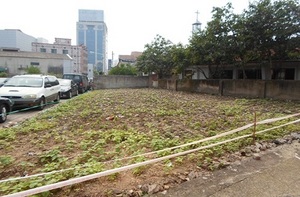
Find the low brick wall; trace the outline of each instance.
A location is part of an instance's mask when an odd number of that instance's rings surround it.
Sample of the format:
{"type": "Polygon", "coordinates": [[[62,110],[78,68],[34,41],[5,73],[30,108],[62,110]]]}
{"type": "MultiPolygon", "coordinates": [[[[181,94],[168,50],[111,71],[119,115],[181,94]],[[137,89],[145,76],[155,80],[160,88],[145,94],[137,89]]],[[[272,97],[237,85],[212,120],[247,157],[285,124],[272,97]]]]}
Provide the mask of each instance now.
{"type": "Polygon", "coordinates": [[[227,96],[237,96],[253,98],[264,98],[265,86],[265,81],[259,80],[224,80],[220,83],[222,83],[222,95],[227,96]]]}
{"type": "Polygon", "coordinates": [[[148,88],[149,86],[150,81],[148,76],[134,76],[114,75],[101,75],[93,78],[94,82],[94,89],[107,89],[126,88],[148,88]]]}
{"type": "Polygon", "coordinates": [[[300,100],[300,80],[293,80],[287,81],[271,80],[267,81],[263,80],[197,80],[185,79],[183,80],[158,80],[158,88],[181,91],[195,92],[228,96],[244,97],[249,98],[268,98],[288,100],[300,100]]]}
{"type": "Polygon", "coordinates": [[[300,100],[300,80],[284,80],[286,81],[278,80],[267,80],[269,81],[261,80],[198,80],[186,79],[182,80],[170,79],[166,80],[156,79],[152,77],[144,76],[125,76],[109,75],[107,76],[100,76],[94,77],[94,89],[132,88],[158,88],[179,91],[196,92],[200,93],[213,94],[228,96],[232,96],[252,98],[267,98],[289,100],[300,100]]]}
{"type": "Polygon", "coordinates": [[[266,87],[265,98],[273,98],[287,100],[300,100],[300,81],[266,81],[266,87]]]}
{"type": "Polygon", "coordinates": [[[201,93],[214,94],[220,94],[220,81],[218,80],[200,80],[199,84],[198,82],[197,84],[194,91],[197,92],[201,93]]]}

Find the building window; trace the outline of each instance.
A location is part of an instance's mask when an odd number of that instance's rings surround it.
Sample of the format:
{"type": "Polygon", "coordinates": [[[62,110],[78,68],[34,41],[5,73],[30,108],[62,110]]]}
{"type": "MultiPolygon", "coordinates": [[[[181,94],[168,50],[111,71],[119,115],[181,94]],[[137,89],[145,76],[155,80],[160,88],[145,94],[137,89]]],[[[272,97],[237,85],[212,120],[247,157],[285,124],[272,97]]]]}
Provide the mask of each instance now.
{"type": "Polygon", "coordinates": [[[51,49],[51,53],[56,54],[57,54],[57,49],[51,49]]]}
{"type": "Polygon", "coordinates": [[[31,62],[31,64],[29,65],[34,66],[39,66],[40,65],[39,62],[31,62]]]}
{"type": "Polygon", "coordinates": [[[63,53],[64,54],[68,54],[68,50],[65,50],[64,48],[63,53]]]}
{"type": "Polygon", "coordinates": [[[42,52],[46,53],[46,48],[40,48],[40,52],[42,52]]]}

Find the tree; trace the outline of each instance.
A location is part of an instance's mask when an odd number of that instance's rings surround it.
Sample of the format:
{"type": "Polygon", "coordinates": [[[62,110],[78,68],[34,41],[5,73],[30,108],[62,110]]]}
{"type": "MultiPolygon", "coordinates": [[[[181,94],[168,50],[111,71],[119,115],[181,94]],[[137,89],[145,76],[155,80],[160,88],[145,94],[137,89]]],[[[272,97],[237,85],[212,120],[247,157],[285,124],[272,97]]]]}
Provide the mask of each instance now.
{"type": "MultiPolygon", "coordinates": [[[[245,13],[246,20],[245,23],[245,27],[248,34],[249,42],[251,47],[256,53],[259,62],[268,62],[269,66],[269,69],[271,69],[273,60],[284,60],[289,59],[289,54],[296,49],[291,48],[291,40],[299,37],[300,27],[300,10],[299,3],[295,0],[280,1],[262,0],[263,1],[256,2],[249,5],[249,9],[245,13]]],[[[270,73],[270,70],[267,71],[270,73]]]]}
{"type": "Polygon", "coordinates": [[[28,74],[41,74],[41,72],[39,68],[34,66],[31,66],[27,68],[26,71],[28,74]]]}
{"type": "Polygon", "coordinates": [[[121,65],[113,67],[109,72],[108,74],[111,75],[135,75],[137,74],[136,67],[129,64],[121,64],[121,65]]]}
{"type": "Polygon", "coordinates": [[[234,52],[233,54],[234,46],[234,29],[233,29],[237,16],[233,13],[233,9],[231,3],[228,3],[227,5],[221,8],[215,6],[212,11],[213,16],[212,21],[208,22],[207,28],[203,31],[194,34],[190,40],[190,45],[188,49],[192,59],[191,63],[198,65],[208,65],[209,71],[209,76],[206,76],[205,72],[200,68],[199,69],[203,74],[207,78],[221,78],[222,73],[219,67],[221,65],[233,63],[234,59],[234,52]]]}
{"type": "Polygon", "coordinates": [[[141,72],[145,72],[149,73],[153,72],[157,73],[159,78],[168,77],[172,75],[173,64],[171,59],[170,52],[171,49],[173,45],[171,41],[167,40],[161,36],[157,34],[154,40],[151,44],[146,44],[145,46],[146,50],[142,53],[142,55],[137,58],[137,70],[141,72]]]}
{"type": "Polygon", "coordinates": [[[191,63],[189,59],[189,56],[187,48],[180,43],[176,45],[173,45],[170,49],[169,54],[171,59],[170,60],[172,65],[172,74],[175,75],[183,72],[185,68],[189,66],[191,63]]]}
{"type": "MultiPolygon", "coordinates": [[[[192,64],[201,65],[208,65],[209,71],[207,78],[219,78],[222,74],[218,67],[227,64],[239,66],[243,69],[244,78],[247,78],[245,68],[248,63],[256,61],[261,63],[265,62],[269,62],[269,68],[272,68],[272,60],[286,60],[292,58],[299,58],[300,13],[299,3],[295,0],[281,0],[277,1],[267,0],[262,0],[249,4],[248,10],[246,10],[240,15],[234,14],[230,3],[221,8],[217,7],[213,8],[213,15],[212,19],[208,24],[206,29],[193,35],[190,40],[190,44],[187,48],[192,64]]],[[[204,71],[201,72],[205,75],[204,71]]]]}

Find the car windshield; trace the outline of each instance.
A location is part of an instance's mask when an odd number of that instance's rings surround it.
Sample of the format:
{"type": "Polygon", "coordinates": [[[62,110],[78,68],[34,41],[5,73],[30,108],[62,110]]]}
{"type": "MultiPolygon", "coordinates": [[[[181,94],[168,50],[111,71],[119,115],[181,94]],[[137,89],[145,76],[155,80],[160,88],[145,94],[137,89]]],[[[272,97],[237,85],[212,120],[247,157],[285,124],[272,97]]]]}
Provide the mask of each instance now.
{"type": "Polygon", "coordinates": [[[81,80],[81,76],[77,75],[64,75],[63,78],[66,79],[70,79],[76,82],[80,82],[81,80]]]}
{"type": "Polygon", "coordinates": [[[38,77],[14,77],[9,80],[9,81],[5,83],[4,87],[42,87],[43,83],[43,82],[42,78],[38,77]]]}
{"type": "Polygon", "coordinates": [[[3,83],[7,81],[9,79],[7,78],[0,78],[0,83],[3,83]]]}
{"type": "Polygon", "coordinates": [[[70,82],[72,81],[66,80],[59,80],[60,85],[63,86],[70,86],[70,82]]]}

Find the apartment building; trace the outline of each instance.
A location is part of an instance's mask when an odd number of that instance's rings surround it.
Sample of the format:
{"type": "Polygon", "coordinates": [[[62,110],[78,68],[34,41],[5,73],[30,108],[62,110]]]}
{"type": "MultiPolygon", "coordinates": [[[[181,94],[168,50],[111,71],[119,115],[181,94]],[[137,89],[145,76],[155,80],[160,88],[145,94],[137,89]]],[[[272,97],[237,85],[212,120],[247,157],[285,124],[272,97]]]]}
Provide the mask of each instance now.
{"type": "Polygon", "coordinates": [[[63,54],[67,55],[71,57],[73,64],[69,67],[65,67],[63,73],[80,73],[87,74],[88,72],[88,61],[87,50],[86,46],[82,45],[72,45],[71,43],[71,39],[65,38],[55,38],[55,42],[53,44],[47,43],[33,42],[32,45],[32,51],[35,52],[47,53],[58,54],[63,54]]]}

